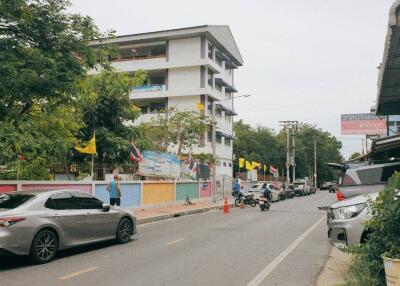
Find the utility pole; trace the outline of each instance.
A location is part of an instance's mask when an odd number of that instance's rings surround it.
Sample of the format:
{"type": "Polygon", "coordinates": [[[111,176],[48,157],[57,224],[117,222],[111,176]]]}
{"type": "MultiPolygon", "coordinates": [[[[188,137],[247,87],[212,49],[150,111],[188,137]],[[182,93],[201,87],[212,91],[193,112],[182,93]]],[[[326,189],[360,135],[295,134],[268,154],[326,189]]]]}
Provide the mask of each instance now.
{"type": "Polygon", "coordinates": [[[216,201],[216,175],[216,149],[216,131],[215,112],[215,100],[212,100],[212,152],[213,158],[215,161],[213,165],[212,172],[212,202],[215,203],[216,201]]]}
{"type": "Polygon", "coordinates": [[[286,167],[287,178],[286,179],[288,186],[290,183],[290,165],[292,165],[293,171],[293,182],[295,179],[295,164],[296,166],[295,159],[295,134],[298,130],[298,129],[301,124],[297,121],[280,121],[280,123],[284,128],[285,129],[287,138],[286,139],[286,149],[287,154],[286,159],[287,162],[286,167]],[[292,148],[290,145],[290,137],[292,134],[292,148]]]}
{"type": "Polygon", "coordinates": [[[292,160],[293,176],[293,183],[296,179],[296,170],[295,172],[296,168],[295,155],[295,136],[294,132],[295,132],[293,129],[292,138],[292,160]]]}
{"type": "Polygon", "coordinates": [[[286,172],[286,176],[287,186],[289,186],[290,182],[290,129],[288,127],[284,127],[286,128],[287,138],[287,151],[286,172]]]}
{"type": "Polygon", "coordinates": [[[314,187],[317,188],[317,142],[315,138],[314,141],[314,187]]]}

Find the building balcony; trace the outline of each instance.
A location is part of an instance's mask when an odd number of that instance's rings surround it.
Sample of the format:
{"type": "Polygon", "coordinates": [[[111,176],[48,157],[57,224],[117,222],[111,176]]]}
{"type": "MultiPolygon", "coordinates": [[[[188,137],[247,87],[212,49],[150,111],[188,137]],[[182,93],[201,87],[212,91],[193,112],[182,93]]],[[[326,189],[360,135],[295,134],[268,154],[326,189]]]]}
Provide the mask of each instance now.
{"type": "Polygon", "coordinates": [[[153,84],[149,85],[135,86],[131,88],[130,97],[130,99],[142,99],[149,98],[166,97],[166,91],[167,93],[166,85],[164,84],[153,84]]]}

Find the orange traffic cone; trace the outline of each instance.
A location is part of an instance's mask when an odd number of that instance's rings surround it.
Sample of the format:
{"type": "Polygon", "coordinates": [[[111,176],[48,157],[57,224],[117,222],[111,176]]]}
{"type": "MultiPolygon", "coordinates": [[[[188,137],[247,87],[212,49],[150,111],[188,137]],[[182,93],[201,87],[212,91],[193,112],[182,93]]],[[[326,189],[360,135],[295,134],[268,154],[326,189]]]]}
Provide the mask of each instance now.
{"type": "Polygon", "coordinates": [[[245,207],[244,200],[241,200],[240,207],[242,209],[246,208],[245,207]]]}
{"type": "Polygon", "coordinates": [[[227,199],[225,196],[223,208],[223,212],[224,214],[228,214],[229,212],[229,206],[227,200],[227,199]]]}

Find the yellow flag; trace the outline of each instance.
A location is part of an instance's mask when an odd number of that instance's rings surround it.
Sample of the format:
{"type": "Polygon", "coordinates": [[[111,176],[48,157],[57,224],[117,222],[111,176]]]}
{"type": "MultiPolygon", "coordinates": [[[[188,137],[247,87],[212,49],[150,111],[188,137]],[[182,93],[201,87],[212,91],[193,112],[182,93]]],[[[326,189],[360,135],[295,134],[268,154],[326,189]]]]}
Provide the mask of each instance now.
{"type": "Polygon", "coordinates": [[[241,168],[245,167],[245,158],[239,158],[239,168],[241,168]]]}
{"type": "Polygon", "coordinates": [[[134,104],[132,104],[132,109],[137,112],[140,111],[141,111],[140,107],[139,107],[134,104]]]}
{"type": "Polygon", "coordinates": [[[89,140],[86,146],[84,147],[78,147],[80,146],[75,147],[76,150],[81,153],[90,154],[96,154],[96,143],[95,134],[94,132],[93,138],[89,140]]]}
{"type": "Polygon", "coordinates": [[[267,166],[268,165],[264,164],[264,172],[268,171],[267,170],[267,166]]]}
{"type": "Polygon", "coordinates": [[[200,111],[205,109],[205,106],[201,103],[197,103],[196,106],[197,109],[200,110],[200,111]]]}
{"type": "Polygon", "coordinates": [[[260,163],[253,161],[252,161],[251,165],[252,163],[252,168],[255,169],[253,168],[258,168],[260,165],[260,163]]]}
{"type": "Polygon", "coordinates": [[[253,170],[252,164],[250,162],[246,161],[246,170],[251,171],[253,170]]]}

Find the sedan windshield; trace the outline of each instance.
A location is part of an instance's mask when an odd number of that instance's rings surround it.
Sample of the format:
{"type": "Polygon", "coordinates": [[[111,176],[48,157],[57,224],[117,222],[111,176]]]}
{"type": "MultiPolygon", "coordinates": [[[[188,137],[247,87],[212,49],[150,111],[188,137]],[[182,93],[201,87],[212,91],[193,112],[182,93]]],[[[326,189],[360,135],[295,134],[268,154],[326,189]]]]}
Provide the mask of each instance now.
{"type": "Polygon", "coordinates": [[[0,209],[13,209],[23,204],[34,196],[35,195],[18,194],[6,195],[8,194],[4,194],[0,195],[0,209]]]}

